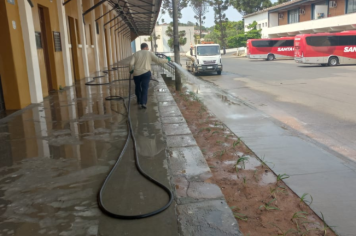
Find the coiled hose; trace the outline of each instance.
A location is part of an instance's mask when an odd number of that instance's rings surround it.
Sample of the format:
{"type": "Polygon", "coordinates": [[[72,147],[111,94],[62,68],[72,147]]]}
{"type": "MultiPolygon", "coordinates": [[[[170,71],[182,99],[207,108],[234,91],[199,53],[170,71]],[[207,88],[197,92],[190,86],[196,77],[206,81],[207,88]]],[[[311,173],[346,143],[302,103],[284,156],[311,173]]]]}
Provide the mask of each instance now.
{"type": "MultiPolygon", "coordinates": [[[[172,204],[173,200],[173,195],[169,188],[164,185],[145,173],[140,165],[137,149],[136,139],[134,135],[130,116],[131,112],[131,99],[132,95],[131,93],[132,75],[130,75],[129,79],[122,79],[114,80],[110,82],[106,83],[93,83],[96,78],[104,77],[102,76],[95,77],[92,81],[87,82],[86,85],[91,86],[109,85],[114,82],[128,80],[129,82],[129,93],[128,97],[116,96],[109,96],[105,98],[105,100],[114,101],[123,101],[127,114],[127,122],[128,132],[125,144],[119,156],[114,165],[105,179],[98,193],[97,200],[100,210],[107,215],[113,218],[130,220],[147,218],[158,214],[164,211],[172,204]],[[135,164],[136,168],[141,175],[145,178],[165,191],[169,197],[168,202],[162,207],[151,212],[146,213],[137,215],[124,215],[116,213],[111,211],[104,205],[103,200],[103,193],[108,181],[111,177],[115,170],[119,165],[119,163],[125,152],[130,142],[130,137],[133,143],[134,154],[135,164]],[[127,105],[125,100],[128,99],[127,105]]],[[[124,68],[123,66],[119,68],[124,68]]]]}

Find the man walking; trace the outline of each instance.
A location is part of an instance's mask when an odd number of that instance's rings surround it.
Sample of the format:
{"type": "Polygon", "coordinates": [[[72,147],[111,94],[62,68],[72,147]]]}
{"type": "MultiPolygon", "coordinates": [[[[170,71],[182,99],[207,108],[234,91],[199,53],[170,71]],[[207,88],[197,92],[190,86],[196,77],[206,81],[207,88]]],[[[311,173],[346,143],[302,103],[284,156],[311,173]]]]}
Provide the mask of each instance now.
{"type": "Polygon", "coordinates": [[[148,45],[145,43],[141,43],[141,51],[136,52],[133,56],[130,63],[130,73],[134,75],[135,89],[135,93],[137,98],[137,102],[142,108],[147,109],[147,100],[149,84],[151,77],[151,62],[155,62],[158,64],[162,64],[166,63],[171,60],[169,56],[167,59],[161,59],[157,57],[154,53],[149,51],[148,45]]]}

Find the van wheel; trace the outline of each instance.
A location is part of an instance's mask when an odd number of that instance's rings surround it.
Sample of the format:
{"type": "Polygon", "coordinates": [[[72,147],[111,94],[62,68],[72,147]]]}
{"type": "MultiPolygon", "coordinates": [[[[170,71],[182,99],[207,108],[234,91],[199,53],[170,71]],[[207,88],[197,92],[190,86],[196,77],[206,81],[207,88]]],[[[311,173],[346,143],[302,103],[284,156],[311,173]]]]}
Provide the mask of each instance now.
{"type": "Polygon", "coordinates": [[[328,65],[331,66],[337,66],[339,63],[339,61],[337,57],[331,57],[329,60],[328,65]]]}
{"type": "Polygon", "coordinates": [[[217,74],[220,75],[221,75],[222,71],[217,71],[217,74]]]}
{"type": "Polygon", "coordinates": [[[272,54],[269,54],[267,58],[268,61],[273,61],[275,58],[276,57],[272,54]]]}

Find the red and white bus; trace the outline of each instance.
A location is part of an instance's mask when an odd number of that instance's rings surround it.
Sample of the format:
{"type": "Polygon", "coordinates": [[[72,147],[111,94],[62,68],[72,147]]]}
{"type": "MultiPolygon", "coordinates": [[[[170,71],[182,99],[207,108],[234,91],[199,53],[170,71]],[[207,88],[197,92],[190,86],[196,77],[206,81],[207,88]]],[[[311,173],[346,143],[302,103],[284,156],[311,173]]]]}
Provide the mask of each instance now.
{"type": "Polygon", "coordinates": [[[294,59],[294,37],[281,37],[283,38],[261,39],[249,39],[247,42],[247,57],[251,59],[265,59],[270,61],[276,59],[294,59]]]}
{"type": "Polygon", "coordinates": [[[324,66],[328,65],[335,66],[341,64],[356,64],[356,31],[344,31],[346,32],[334,33],[303,34],[295,36],[295,60],[297,63],[312,64],[320,64],[324,66]]]}

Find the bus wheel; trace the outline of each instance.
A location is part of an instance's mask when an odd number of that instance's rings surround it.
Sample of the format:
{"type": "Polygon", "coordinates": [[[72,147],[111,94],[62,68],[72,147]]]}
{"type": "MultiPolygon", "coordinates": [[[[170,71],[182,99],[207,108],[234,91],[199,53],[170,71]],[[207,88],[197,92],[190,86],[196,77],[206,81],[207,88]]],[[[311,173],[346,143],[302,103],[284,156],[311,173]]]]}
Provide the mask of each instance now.
{"type": "Polygon", "coordinates": [[[275,58],[273,54],[269,54],[267,58],[268,61],[273,61],[275,58]]]}
{"type": "Polygon", "coordinates": [[[337,57],[331,57],[329,60],[328,65],[331,66],[337,66],[339,63],[339,61],[337,57]]]}
{"type": "Polygon", "coordinates": [[[220,75],[221,75],[222,71],[217,71],[217,74],[220,75]]]}

